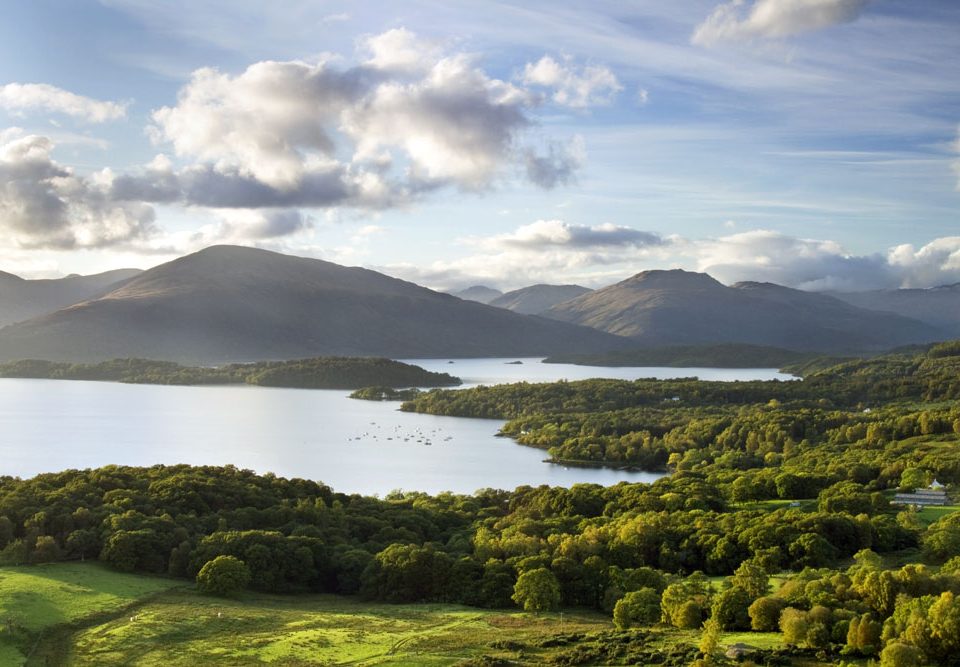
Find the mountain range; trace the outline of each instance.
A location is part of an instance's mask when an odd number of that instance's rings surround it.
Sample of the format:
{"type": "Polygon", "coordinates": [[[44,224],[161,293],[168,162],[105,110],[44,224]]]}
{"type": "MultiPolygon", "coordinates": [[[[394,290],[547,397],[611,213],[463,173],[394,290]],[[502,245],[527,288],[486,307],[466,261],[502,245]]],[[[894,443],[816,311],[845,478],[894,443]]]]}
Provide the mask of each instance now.
{"type": "Polygon", "coordinates": [[[141,273],[101,296],[0,329],[0,359],[38,358],[52,360],[95,361],[119,357],[139,357],[189,362],[212,362],[299,358],[328,355],[387,356],[392,358],[523,356],[588,349],[598,351],[623,347],[623,339],[593,329],[519,314],[443,294],[366,269],[345,267],[324,261],[235,246],[214,246],[141,273]]]}
{"type": "Polygon", "coordinates": [[[941,340],[948,335],[937,327],[892,313],[862,309],[828,295],[806,292],[768,283],[744,282],[727,287],[706,274],[675,270],[642,272],[626,280],[556,305],[545,312],[545,316],[631,338],[646,346],[708,344],[733,342],[830,353],[882,350],[901,345],[941,340]]]}
{"type": "MultiPolygon", "coordinates": [[[[488,305],[438,292],[370,270],[238,246],[214,246],[145,271],[121,270],[96,275],[32,281],[0,273],[0,330],[0,361],[30,358],[85,362],[121,357],[140,357],[194,363],[283,359],[329,355],[384,356],[396,358],[579,355],[670,345],[749,344],[834,354],[867,352],[949,338],[960,333],[960,287],[840,294],[809,293],[768,283],[742,282],[727,287],[706,274],[679,270],[645,271],[619,283],[593,291],[577,285],[535,285],[498,296],[488,305]]],[[[475,297],[492,288],[472,289],[475,297]]]]}
{"type": "Polygon", "coordinates": [[[881,311],[892,312],[928,323],[947,331],[953,336],[960,336],[960,283],[924,289],[898,289],[855,292],[830,292],[832,296],[858,307],[881,311]]]}

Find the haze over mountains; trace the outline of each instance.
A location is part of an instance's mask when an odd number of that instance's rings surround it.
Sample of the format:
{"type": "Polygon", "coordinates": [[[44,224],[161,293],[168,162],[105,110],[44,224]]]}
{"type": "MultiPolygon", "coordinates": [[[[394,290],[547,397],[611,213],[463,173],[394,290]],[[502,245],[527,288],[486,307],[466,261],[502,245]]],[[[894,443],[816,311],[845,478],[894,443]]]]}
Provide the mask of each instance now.
{"type": "Polygon", "coordinates": [[[215,246],[143,272],[126,270],[46,281],[31,281],[0,273],[0,323],[23,320],[0,329],[0,360],[35,358],[94,362],[121,356],[210,363],[332,355],[387,356],[396,358],[522,356],[595,353],[652,346],[740,343],[828,353],[857,353],[946,339],[960,332],[960,287],[831,295],[805,292],[767,283],[745,282],[726,287],[708,275],[678,270],[644,272],[595,292],[577,285],[535,285],[503,294],[486,305],[428,289],[369,270],[237,246],[215,246]]]}
{"type": "Polygon", "coordinates": [[[588,288],[577,285],[558,285],[538,284],[505,293],[489,302],[490,305],[503,308],[524,314],[541,314],[556,305],[583,295],[592,291],[588,288]]]}
{"type": "Polygon", "coordinates": [[[632,338],[643,345],[680,345],[734,342],[773,346],[796,350],[830,352],[881,350],[901,345],[939,340],[946,337],[945,332],[933,326],[894,314],[861,309],[828,295],[805,292],[767,283],[746,282],[727,287],[706,274],[671,270],[642,272],[624,281],[557,305],[545,312],[546,316],[632,338]]]}
{"type": "Polygon", "coordinates": [[[83,276],[73,275],[58,279],[27,280],[9,273],[0,272],[0,326],[2,326],[52,312],[76,303],[100,296],[140,273],[139,269],[121,269],[93,275],[83,276]]]}
{"type": "Polygon", "coordinates": [[[945,330],[953,335],[960,335],[960,283],[924,289],[909,289],[881,290],[861,292],[830,292],[832,296],[859,307],[874,310],[892,312],[928,323],[945,330]]]}
{"type": "Polygon", "coordinates": [[[231,246],[214,246],[143,272],[103,296],[0,330],[0,359],[40,358],[53,360],[92,361],[120,357],[137,357],[194,362],[209,362],[291,358],[330,355],[387,356],[397,358],[461,356],[529,356],[582,349],[607,350],[623,345],[622,339],[596,330],[511,312],[460,299],[361,268],[349,268],[319,260],[288,256],[263,250],[231,246]]]}
{"type": "Polygon", "coordinates": [[[474,301],[479,303],[488,304],[492,301],[500,297],[503,293],[499,290],[482,285],[476,285],[457,291],[448,292],[452,295],[464,300],[474,301]]]}

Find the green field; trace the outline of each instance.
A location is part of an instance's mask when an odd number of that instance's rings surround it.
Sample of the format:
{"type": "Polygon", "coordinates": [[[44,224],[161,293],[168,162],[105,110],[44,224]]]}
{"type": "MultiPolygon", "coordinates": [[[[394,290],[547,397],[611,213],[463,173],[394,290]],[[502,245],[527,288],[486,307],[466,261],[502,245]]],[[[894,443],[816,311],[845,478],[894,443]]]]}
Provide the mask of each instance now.
{"type": "MultiPolygon", "coordinates": [[[[248,593],[231,600],[202,596],[182,581],[113,572],[96,563],[66,563],[0,569],[0,665],[190,665],[418,665],[495,664],[494,658],[524,665],[542,664],[566,654],[596,651],[598,646],[616,646],[621,656],[633,651],[660,651],[668,655],[677,643],[697,645],[700,633],[663,628],[616,633],[608,616],[582,610],[535,614],[436,604],[393,605],[363,602],[357,599],[330,595],[280,596],[248,593]]],[[[742,642],[767,649],[779,645],[779,633],[726,633],[722,643],[742,642]]],[[[584,664],[610,664],[600,660],[584,664]]],[[[613,664],[632,664],[628,659],[613,664]]]]}
{"type": "Polygon", "coordinates": [[[183,582],[169,579],[119,573],[107,569],[96,563],[61,563],[55,564],[0,568],[0,665],[20,665],[52,629],[104,615],[118,614],[131,605],[137,604],[164,590],[183,585],[183,582]]]}
{"type": "Polygon", "coordinates": [[[920,509],[917,515],[922,522],[928,525],[936,521],[945,516],[960,510],[960,505],[950,505],[946,506],[930,506],[920,509]]]}
{"type": "MultiPolygon", "coordinates": [[[[536,654],[538,650],[529,648],[546,637],[561,631],[559,614],[538,616],[475,609],[453,605],[394,605],[370,604],[335,596],[289,596],[247,595],[233,601],[204,597],[190,591],[173,591],[140,607],[134,616],[117,618],[75,634],[71,662],[78,665],[122,664],[134,656],[138,665],[254,664],[268,663],[281,664],[446,665],[488,653],[515,659],[520,651],[536,654]],[[504,651],[491,647],[503,639],[525,645],[504,651]]],[[[563,632],[587,632],[610,629],[609,620],[595,613],[565,613],[563,632]]]]}

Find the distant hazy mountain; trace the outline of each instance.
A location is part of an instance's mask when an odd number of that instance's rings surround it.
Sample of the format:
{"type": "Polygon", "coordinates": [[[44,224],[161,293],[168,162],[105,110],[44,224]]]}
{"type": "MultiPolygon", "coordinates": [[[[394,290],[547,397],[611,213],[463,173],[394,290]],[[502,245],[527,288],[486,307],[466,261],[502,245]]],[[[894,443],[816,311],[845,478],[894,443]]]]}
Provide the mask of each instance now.
{"type": "Polygon", "coordinates": [[[795,350],[811,350],[828,352],[879,350],[901,345],[942,339],[948,336],[935,327],[901,316],[862,309],[826,295],[805,292],[767,283],[739,283],[728,288],[706,274],[673,270],[643,272],[617,284],[595,291],[551,308],[543,315],[638,339],[642,344],[663,345],[715,344],[731,342],[773,346],[795,350]]]}
{"type": "Polygon", "coordinates": [[[849,293],[831,292],[830,295],[858,307],[890,312],[921,321],[946,330],[954,335],[960,335],[960,283],[926,289],[907,289],[885,290],[849,293]]]}
{"type": "Polygon", "coordinates": [[[139,269],[121,269],[88,276],[73,275],[59,279],[28,280],[9,273],[0,272],[0,326],[22,321],[44,314],[53,312],[76,303],[100,296],[140,273],[139,269]]]}
{"type": "Polygon", "coordinates": [[[581,350],[601,351],[621,346],[624,340],[604,333],[462,300],[366,269],[349,268],[318,260],[294,257],[262,250],[229,246],[216,246],[148,270],[104,296],[0,330],[0,359],[34,358],[81,361],[128,357],[207,362],[291,358],[327,355],[387,356],[396,358],[460,356],[529,356],[581,350]]]}
{"type": "Polygon", "coordinates": [[[489,302],[490,305],[525,314],[539,314],[560,303],[584,295],[592,290],[578,285],[558,285],[538,284],[508,292],[489,302]]]}
{"type": "Polygon", "coordinates": [[[475,285],[462,290],[449,292],[448,293],[461,299],[487,304],[504,294],[499,290],[481,285],[475,285]]]}

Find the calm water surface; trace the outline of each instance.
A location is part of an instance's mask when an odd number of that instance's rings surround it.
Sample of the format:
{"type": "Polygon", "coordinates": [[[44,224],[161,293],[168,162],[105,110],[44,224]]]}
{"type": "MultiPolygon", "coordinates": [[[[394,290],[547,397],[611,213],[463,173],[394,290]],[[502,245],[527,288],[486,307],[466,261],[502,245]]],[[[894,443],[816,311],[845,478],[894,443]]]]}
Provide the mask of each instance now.
{"type": "MultiPolygon", "coordinates": [[[[573,468],[543,463],[546,453],[494,436],[503,422],[401,413],[396,403],[380,403],[347,399],[348,392],[232,386],[183,387],[71,381],[0,379],[0,475],[30,476],[42,472],[116,464],[144,466],[156,464],[233,465],[254,470],[323,481],[338,491],[382,495],[394,489],[469,492],[485,487],[512,488],[523,484],[568,486],[578,482],[612,484],[622,480],[651,481],[660,475],[606,470],[573,468]]],[[[541,364],[534,358],[512,366],[504,360],[417,361],[431,370],[442,370],[462,377],[468,385],[528,380],[539,381],[593,377],[685,377],[696,375],[704,379],[753,379],[788,378],[769,370],[744,370],[623,368],[613,369],[541,364]]]]}

